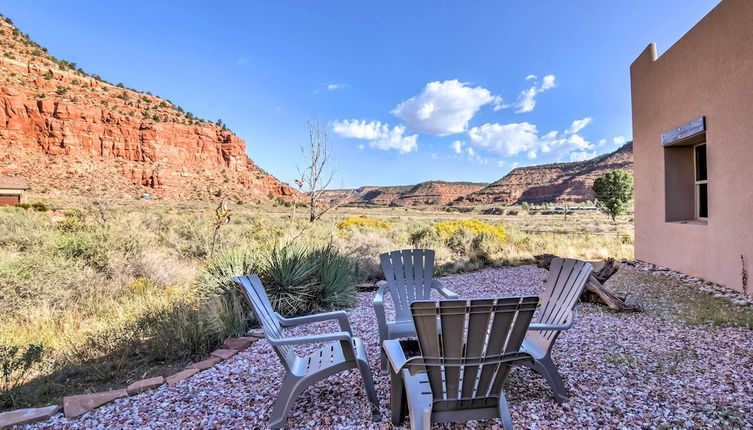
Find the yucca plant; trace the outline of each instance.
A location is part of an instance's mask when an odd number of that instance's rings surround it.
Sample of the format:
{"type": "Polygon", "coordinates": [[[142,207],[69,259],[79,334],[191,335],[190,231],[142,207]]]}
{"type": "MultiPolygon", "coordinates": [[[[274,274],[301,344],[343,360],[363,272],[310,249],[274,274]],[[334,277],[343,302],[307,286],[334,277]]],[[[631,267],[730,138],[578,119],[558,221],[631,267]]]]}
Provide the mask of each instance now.
{"type": "Polygon", "coordinates": [[[285,315],[299,315],[307,313],[311,308],[319,289],[318,280],[316,276],[319,265],[309,245],[295,242],[287,244],[276,244],[268,253],[262,267],[261,277],[274,308],[279,312],[285,315]]]}
{"type": "Polygon", "coordinates": [[[355,275],[355,266],[349,259],[344,256],[330,244],[328,246],[317,251],[314,256],[319,262],[319,267],[318,272],[319,282],[318,307],[328,310],[333,309],[349,307],[354,305],[356,296],[355,275]]]}
{"type": "Polygon", "coordinates": [[[251,248],[234,248],[217,255],[206,262],[202,271],[199,275],[196,282],[197,290],[204,295],[214,295],[236,292],[236,287],[232,280],[233,277],[257,273],[259,270],[260,261],[259,252],[261,251],[251,248]]]}

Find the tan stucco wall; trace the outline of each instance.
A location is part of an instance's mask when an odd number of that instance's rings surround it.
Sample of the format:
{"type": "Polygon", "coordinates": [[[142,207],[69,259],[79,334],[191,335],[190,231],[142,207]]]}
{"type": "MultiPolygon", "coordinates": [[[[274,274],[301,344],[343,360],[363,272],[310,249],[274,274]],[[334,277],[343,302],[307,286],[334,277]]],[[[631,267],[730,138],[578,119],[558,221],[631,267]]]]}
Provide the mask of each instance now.
{"type": "Polygon", "coordinates": [[[656,46],[652,44],[632,63],[631,73],[635,175],[635,252],[638,259],[661,265],[742,291],[741,255],[745,256],[746,268],[750,276],[748,292],[753,293],[753,0],[724,0],[663,55],[656,59],[656,46]],[[706,116],[706,132],[709,188],[709,217],[707,223],[673,223],[665,221],[665,154],[660,139],[661,134],[701,116],[706,116]]]}

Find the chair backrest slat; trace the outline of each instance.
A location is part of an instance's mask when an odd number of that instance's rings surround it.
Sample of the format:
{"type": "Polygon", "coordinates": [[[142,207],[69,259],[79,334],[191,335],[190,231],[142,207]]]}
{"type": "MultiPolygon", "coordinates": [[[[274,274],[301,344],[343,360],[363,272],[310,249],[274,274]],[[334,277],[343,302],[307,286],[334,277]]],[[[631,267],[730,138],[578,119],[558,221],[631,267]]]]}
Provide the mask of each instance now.
{"type": "MultiPolygon", "coordinates": [[[[270,302],[262,283],[258,276],[252,275],[232,278],[250,304],[254,313],[260,324],[267,338],[272,339],[279,339],[283,337],[282,328],[270,302]]],[[[294,364],[297,357],[291,347],[284,345],[273,347],[284,366],[289,370],[294,364]]]]}
{"type": "MultiPolygon", "coordinates": [[[[564,324],[571,316],[573,309],[579,298],[593,269],[591,264],[580,260],[553,258],[551,263],[544,293],[540,296],[542,305],[536,317],[536,322],[547,324],[564,324]]],[[[529,338],[541,348],[550,349],[560,332],[556,331],[542,331],[528,333],[529,338]]]]}
{"type": "Polygon", "coordinates": [[[538,303],[537,296],[492,299],[425,301],[416,301],[411,304],[412,314],[416,328],[424,369],[427,373],[435,405],[443,410],[459,410],[485,406],[497,401],[504,381],[513,363],[521,358],[520,348],[538,303]]]}
{"type": "Polygon", "coordinates": [[[416,300],[425,300],[431,298],[431,286],[433,275],[435,254],[433,250],[415,249],[388,252],[380,255],[380,260],[395,311],[395,321],[411,321],[410,303],[416,300]]]}

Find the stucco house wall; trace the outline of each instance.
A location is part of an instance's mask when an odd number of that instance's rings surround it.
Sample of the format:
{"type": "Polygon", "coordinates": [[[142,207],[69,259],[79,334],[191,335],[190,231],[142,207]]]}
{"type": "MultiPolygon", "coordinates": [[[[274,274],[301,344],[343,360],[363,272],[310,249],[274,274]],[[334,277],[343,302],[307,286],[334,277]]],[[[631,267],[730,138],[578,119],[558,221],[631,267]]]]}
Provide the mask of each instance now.
{"type": "MultiPolygon", "coordinates": [[[[649,45],[632,64],[631,71],[635,191],[635,246],[636,258],[706,279],[740,291],[744,290],[742,275],[744,267],[753,282],[753,137],[753,0],[724,0],[674,45],[658,58],[655,44],[649,45]],[[705,117],[706,125],[705,137],[708,167],[708,198],[709,212],[707,221],[669,221],[685,202],[687,197],[666,190],[667,182],[679,175],[692,174],[672,166],[676,159],[670,159],[661,142],[661,134],[701,117],[705,117]]],[[[753,285],[749,285],[746,292],[753,294],[753,285]]]]}

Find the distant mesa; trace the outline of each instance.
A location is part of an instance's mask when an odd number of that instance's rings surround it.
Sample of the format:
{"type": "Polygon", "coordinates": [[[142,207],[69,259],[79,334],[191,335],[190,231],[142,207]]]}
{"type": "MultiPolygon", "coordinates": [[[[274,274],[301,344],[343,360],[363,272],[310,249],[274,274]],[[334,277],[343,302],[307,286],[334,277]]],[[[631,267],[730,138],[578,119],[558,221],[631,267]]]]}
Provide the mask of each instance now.
{"type": "Polygon", "coordinates": [[[594,200],[595,196],[591,188],[595,179],[611,170],[622,169],[632,172],[633,166],[632,142],[628,142],[614,152],[583,161],[567,163],[558,163],[515,168],[504,177],[491,184],[479,183],[430,181],[411,186],[366,186],[355,189],[331,190],[325,192],[323,196],[326,200],[352,206],[468,206],[494,204],[505,205],[528,203],[532,204],[555,203],[580,203],[594,200]]]}
{"type": "Polygon", "coordinates": [[[166,99],[110,83],[97,76],[86,73],[67,61],[57,59],[6,20],[0,17],[0,40],[5,55],[0,58],[0,78],[3,82],[0,92],[0,175],[22,175],[28,179],[32,192],[54,195],[84,195],[121,198],[137,198],[146,192],[156,197],[180,200],[200,200],[220,197],[244,202],[265,201],[274,198],[292,199],[298,192],[258,167],[246,154],[246,143],[220,122],[214,123],[200,119],[166,99]]]}

